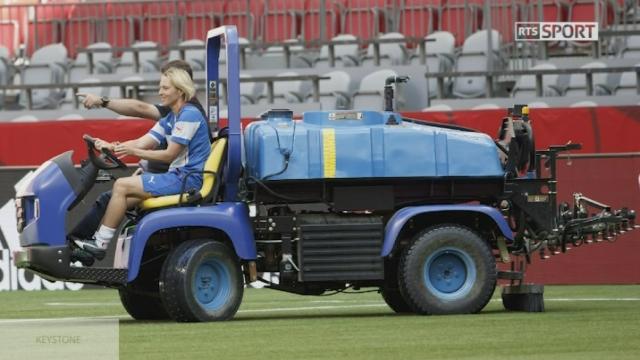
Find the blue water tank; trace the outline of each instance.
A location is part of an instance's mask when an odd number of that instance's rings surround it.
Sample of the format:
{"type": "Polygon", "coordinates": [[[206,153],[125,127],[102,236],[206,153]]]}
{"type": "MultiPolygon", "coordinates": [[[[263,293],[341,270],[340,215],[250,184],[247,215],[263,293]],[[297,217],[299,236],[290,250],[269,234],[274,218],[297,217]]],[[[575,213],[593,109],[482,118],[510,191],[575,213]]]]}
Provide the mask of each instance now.
{"type": "Polygon", "coordinates": [[[340,178],[401,177],[502,177],[504,173],[498,155],[498,150],[491,138],[482,133],[455,130],[401,121],[400,114],[389,112],[363,111],[306,112],[301,120],[293,120],[291,110],[272,110],[266,114],[265,119],[251,123],[244,131],[246,168],[250,176],[263,180],[340,178]]]}

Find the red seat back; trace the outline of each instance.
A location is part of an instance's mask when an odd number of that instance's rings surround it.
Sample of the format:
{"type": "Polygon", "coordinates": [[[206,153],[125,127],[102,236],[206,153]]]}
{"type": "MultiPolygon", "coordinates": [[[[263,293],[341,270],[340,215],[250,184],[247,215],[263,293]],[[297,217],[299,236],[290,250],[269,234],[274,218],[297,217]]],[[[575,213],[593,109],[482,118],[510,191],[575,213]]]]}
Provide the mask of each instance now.
{"type": "Polygon", "coordinates": [[[259,35],[259,29],[261,29],[261,19],[264,12],[264,1],[260,0],[250,1],[250,5],[247,6],[247,0],[228,0],[225,9],[223,20],[224,25],[231,24],[237,26],[239,36],[249,39],[251,41],[259,35]]]}
{"type": "Polygon", "coordinates": [[[75,57],[78,48],[85,48],[91,44],[102,40],[104,29],[103,19],[106,12],[106,4],[86,3],[72,5],[70,10],[68,19],[65,24],[64,37],[63,42],[68,50],[70,57],[75,57]]]}
{"type": "Polygon", "coordinates": [[[438,28],[439,10],[443,5],[444,1],[440,0],[405,0],[404,6],[399,9],[399,32],[405,35],[405,37],[416,37],[420,38],[424,37],[438,28]]]}
{"type": "Polygon", "coordinates": [[[280,42],[289,39],[296,38],[301,32],[302,14],[305,8],[305,0],[267,0],[265,4],[265,9],[262,24],[262,37],[265,42],[280,42]]]}
{"type": "Polygon", "coordinates": [[[307,41],[312,41],[321,39],[320,26],[321,18],[320,14],[321,6],[320,8],[321,2],[325,2],[325,12],[326,16],[324,25],[326,30],[325,39],[330,39],[340,33],[340,9],[337,1],[309,0],[306,4],[303,14],[302,25],[302,36],[307,41]]]}
{"type": "Polygon", "coordinates": [[[182,40],[197,39],[205,39],[207,31],[213,28],[222,25],[222,19],[224,15],[226,2],[225,0],[193,0],[191,1],[185,1],[184,6],[181,10],[183,17],[183,23],[181,33],[182,40]]]}

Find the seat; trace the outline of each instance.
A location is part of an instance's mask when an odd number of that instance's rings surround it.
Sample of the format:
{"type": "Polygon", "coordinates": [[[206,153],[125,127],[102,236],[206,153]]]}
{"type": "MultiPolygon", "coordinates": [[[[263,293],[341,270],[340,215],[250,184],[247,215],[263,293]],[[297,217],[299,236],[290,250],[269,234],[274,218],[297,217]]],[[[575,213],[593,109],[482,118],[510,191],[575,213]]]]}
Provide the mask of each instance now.
{"type": "MultiPolygon", "coordinates": [[[[342,44],[336,43],[334,47],[335,64],[341,63],[344,66],[357,66],[360,55],[359,46],[357,43],[349,44],[342,44]]],[[[323,45],[320,50],[319,57],[314,60],[314,67],[329,67],[329,56],[330,54],[328,45],[323,45]]],[[[335,42],[344,41],[357,41],[358,38],[350,34],[343,34],[330,39],[335,42]]]]}
{"type": "Polygon", "coordinates": [[[251,1],[241,0],[228,0],[226,3],[223,20],[223,24],[232,24],[237,26],[238,34],[240,37],[244,37],[253,42],[259,34],[259,29],[261,29],[261,21],[264,11],[264,0],[255,0],[251,1]]]}
{"type": "Polygon", "coordinates": [[[483,103],[485,104],[480,104],[475,106],[470,109],[475,110],[483,110],[495,109],[499,109],[503,108],[497,105],[498,104],[488,103],[483,103]]]}
{"type": "Polygon", "coordinates": [[[405,0],[403,5],[399,10],[399,32],[403,34],[407,37],[421,38],[428,34],[432,33],[434,29],[438,29],[439,10],[444,4],[444,0],[405,0]]]}
{"type": "MultiPolygon", "coordinates": [[[[158,62],[159,54],[159,48],[156,43],[148,41],[134,43],[131,47],[137,49],[138,53],[139,68],[138,68],[137,72],[159,72],[159,66],[158,62]]],[[[125,51],[122,55],[120,61],[116,66],[115,72],[119,74],[130,74],[136,72],[135,65],[135,60],[133,51],[125,51]]]]}
{"type": "MultiPolygon", "coordinates": [[[[287,81],[273,81],[273,87],[274,103],[280,104],[297,103],[303,102],[305,96],[309,91],[311,87],[310,81],[296,80],[291,80],[287,81]]],[[[299,76],[299,73],[291,71],[280,73],[275,77],[299,76]]],[[[263,93],[258,100],[258,104],[267,104],[269,100],[267,94],[263,93]]]]}
{"type": "Polygon", "coordinates": [[[586,100],[584,101],[579,101],[572,104],[568,107],[576,108],[574,107],[597,107],[598,105],[597,103],[593,101],[586,100]]]}
{"type": "Polygon", "coordinates": [[[313,41],[323,39],[330,39],[337,35],[340,31],[340,9],[335,1],[317,0],[310,0],[306,2],[306,6],[303,12],[302,25],[302,38],[307,41],[313,41]],[[325,25],[324,23],[325,31],[324,38],[320,31],[321,27],[320,20],[321,22],[320,3],[325,2],[325,25]]]}
{"type": "MultiPolygon", "coordinates": [[[[408,59],[408,52],[404,42],[405,37],[402,33],[395,32],[382,34],[376,39],[385,40],[393,39],[399,41],[396,43],[379,43],[379,55],[380,59],[379,66],[405,65],[408,59]]],[[[375,64],[375,49],[373,43],[368,46],[366,53],[361,62],[362,65],[371,65],[375,64]]]]}
{"type": "Polygon", "coordinates": [[[450,105],[444,104],[436,104],[421,110],[424,112],[442,112],[446,111],[448,112],[453,110],[450,105]]]}
{"type": "Polygon", "coordinates": [[[387,0],[346,0],[342,9],[341,24],[341,31],[345,34],[351,34],[363,40],[368,40],[377,37],[378,34],[387,32],[394,12],[393,6],[387,0]]]}
{"type": "Polygon", "coordinates": [[[168,46],[177,42],[179,35],[179,23],[177,2],[170,2],[144,3],[144,14],[141,18],[141,26],[140,39],[143,41],[149,41],[168,46]]]}
{"type": "MultiPolygon", "coordinates": [[[[496,70],[502,67],[503,60],[499,53],[500,45],[502,41],[499,32],[495,30],[491,30],[491,48],[489,48],[489,32],[486,30],[482,30],[475,33],[465,40],[462,51],[457,60],[456,67],[456,72],[496,70]],[[489,56],[492,56],[492,66],[489,62],[489,56]]],[[[461,76],[454,79],[452,92],[454,96],[461,98],[470,98],[484,96],[486,89],[486,79],[484,76],[472,77],[461,76]]]]}
{"type": "Polygon", "coordinates": [[[33,7],[33,12],[29,13],[26,33],[28,34],[27,43],[27,55],[31,55],[38,49],[49,44],[59,43],[63,41],[62,30],[68,17],[71,6],[62,4],[40,4],[37,6],[33,7]]]}
{"type": "MultiPolygon", "coordinates": [[[[350,74],[344,71],[336,70],[322,75],[330,78],[329,80],[320,80],[319,87],[320,92],[319,96],[322,110],[345,109],[349,109],[351,94],[355,89],[350,74]]],[[[307,102],[313,102],[313,94],[309,94],[307,97],[307,102]]]]}
{"type": "MultiPolygon", "coordinates": [[[[93,69],[93,74],[104,74],[112,72],[112,52],[110,51],[111,47],[108,43],[100,42],[102,43],[95,43],[87,46],[87,49],[92,50],[100,49],[105,51],[99,51],[93,52],[91,57],[93,69]]],[[[69,72],[69,82],[78,82],[89,76],[93,76],[89,68],[89,55],[85,52],[79,52],[74,62],[70,63],[69,72]]]]}
{"type": "Polygon", "coordinates": [[[280,0],[272,1],[267,0],[262,21],[261,30],[263,42],[280,42],[289,39],[297,38],[301,31],[300,26],[304,9],[304,1],[294,0],[280,0]]]}
{"type": "MultiPolygon", "coordinates": [[[[426,55],[425,60],[426,70],[428,73],[447,72],[452,69],[455,61],[454,58],[455,38],[451,33],[444,31],[437,31],[427,36],[426,39],[431,41],[426,42],[426,55]]],[[[431,98],[437,96],[437,79],[433,78],[428,78],[428,96],[431,98]]],[[[417,65],[422,61],[419,54],[413,54],[410,60],[411,65],[417,65]]],[[[450,82],[445,78],[445,91],[450,88],[450,82]]]]}
{"type": "MultiPolygon", "coordinates": [[[[638,87],[637,76],[635,72],[625,72],[621,74],[619,82],[615,87],[612,93],[617,96],[619,95],[623,95],[638,96],[638,87]]],[[[635,65],[640,67],[640,64],[635,65]]]]}
{"type": "Polygon", "coordinates": [[[106,12],[106,4],[84,3],[80,3],[72,5],[68,18],[64,25],[63,32],[64,36],[63,41],[69,52],[69,56],[72,58],[76,57],[77,49],[88,47],[89,45],[103,40],[105,28],[104,15],[106,12]]]}
{"type": "MultiPolygon", "coordinates": [[[[65,78],[65,71],[67,60],[67,49],[61,44],[52,44],[43,47],[34,52],[29,66],[25,67],[22,71],[22,83],[25,85],[48,84],[60,84],[64,82],[65,78]]],[[[32,104],[34,109],[57,108],[60,102],[65,96],[65,92],[58,89],[34,89],[32,92],[32,104]]],[[[27,107],[26,91],[20,95],[20,105],[27,107]]]]}
{"type": "MultiPolygon", "coordinates": [[[[357,92],[355,92],[352,98],[352,108],[358,110],[362,109],[373,110],[382,110],[384,101],[384,91],[383,91],[386,79],[391,76],[395,76],[399,75],[395,71],[388,69],[383,69],[374,72],[364,77],[361,82],[357,92]]],[[[402,103],[401,91],[396,91],[396,95],[395,100],[398,105],[396,109],[400,109],[403,104],[402,103]]]]}
{"type": "Polygon", "coordinates": [[[185,193],[158,197],[149,198],[143,201],[139,207],[144,211],[186,204],[194,205],[211,199],[215,200],[221,179],[221,173],[224,162],[224,157],[226,152],[227,138],[218,138],[211,146],[211,152],[207,160],[204,165],[202,186],[196,194],[185,193]]]}
{"type": "MultiPolygon", "coordinates": [[[[201,71],[205,69],[205,44],[203,40],[197,39],[191,39],[183,41],[178,45],[181,47],[192,47],[194,48],[184,50],[184,60],[188,62],[191,66],[193,71],[201,71]]],[[[174,60],[181,59],[180,50],[178,49],[172,49],[169,54],[169,61],[174,60]]]]}
{"type": "MultiPolygon", "coordinates": [[[[517,81],[512,91],[512,97],[521,96],[530,96],[534,97],[537,96],[536,91],[536,75],[522,75],[517,81]]],[[[559,96],[562,92],[558,82],[559,76],[555,74],[551,75],[542,75],[542,95],[546,97],[559,96]]],[[[547,63],[543,63],[534,66],[529,69],[534,70],[554,70],[558,68],[553,64],[547,63]]]]}
{"type": "Polygon", "coordinates": [[[181,38],[185,40],[194,39],[204,39],[208,30],[216,27],[222,24],[223,15],[225,11],[225,0],[192,0],[184,2],[183,19],[181,26],[181,38]]]}
{"type": "Polygon", "coordinates": [[[482,24],[482,12],[483,0],[447,0],[442,10],[439,23],[440,25],[439,30],[447,31],[453,34],[456,40],[456,47],[466,42],[465,38],[480,29],[482,24]]]}
{"type": "Polygon", "coordinates": [[[144,13],[143,8],[143,4],[139,3],[119,2],[109,2],[106,7],[105,22],[105,37],[103,40],[109,43],[114,47],[129,47],[135,40],[139,39],[140,31],[139,26],[140,20],[144,13]]]}
{"type": "MultiPolygon", "coordinates": [[[[258,98],[264,91],[264,83],[260,82],[250,81],[240,81],[240,94],[241,98],[240,100],[242,105],[253,104],[258,103],[258,98]]],[[[241,73],[239,78],[251,78],[251,75],[245,73],[241,73]]]]}
{"type": "MultiPolygon", "coordinates": [[[[588,95],[587,92],[586,74],[570,74],[568,85],[563,90],[563,96],[583,96],[588,95]]],[[[606,73],[594,73],[592,78],[593,82],[593,95],[609,95],[611,91],[608,86],[606,73]]],[[[585,64],[580,67],[584,69],[589,68],[606,68],[607,64],[597,61],[585,64]]]]}
{"type": "Polygon", "coordinates": [[[626,37],[620,54],[622,58],[640,59],[640,35],[633,35],[626,37]]]}

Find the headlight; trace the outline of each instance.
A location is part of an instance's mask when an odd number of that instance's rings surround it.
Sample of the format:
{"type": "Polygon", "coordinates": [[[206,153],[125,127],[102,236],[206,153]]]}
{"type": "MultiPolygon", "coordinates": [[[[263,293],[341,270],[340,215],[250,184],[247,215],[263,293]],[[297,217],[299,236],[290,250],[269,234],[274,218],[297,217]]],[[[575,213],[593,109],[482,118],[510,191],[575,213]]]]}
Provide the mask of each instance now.
{"type": "Polygon", "coordinates": [[[26,221],[24,207],[24,199],[22,198],[16,198],[14,201],[16,209],[16,217],[17,229],[18,233],[21,233],[24,228],[26,224],[26,221]]]}

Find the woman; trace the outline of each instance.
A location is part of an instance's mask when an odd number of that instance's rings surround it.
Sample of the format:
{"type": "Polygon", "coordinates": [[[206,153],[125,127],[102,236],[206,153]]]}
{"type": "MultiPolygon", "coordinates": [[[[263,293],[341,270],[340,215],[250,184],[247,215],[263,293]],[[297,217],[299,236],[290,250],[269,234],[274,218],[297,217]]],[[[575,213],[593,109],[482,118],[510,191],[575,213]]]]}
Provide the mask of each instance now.
{"type": "Polygon", "coordinates": [[[147,134],[135,140],[109,143],[99,139],[96,142],[96,148],[105,148],[115,152],[117,156],[131,155],[147,160],[166,162],[170,164],[169,171],[163,174],[143,174],[118,179],[113,186],[112,195],[99,228],[91,239],[75,240],[76,245],[90,253],[99,260],[104,258],[109,243],[114,236],[117,228],[124,217],[127,209],[133,207],[146,198],[180,193],[183,180],[188,172],[200,172],[187,177],[185,190],[201,188],[202,170],[210,152],[210,142],[206,121],[201,112],[192,104],[187,102],[195,95],[195,87],[187,71],[171,67],[161,75],[159,94],[162,105],[169,107],[171,111],[157,122],[147,134]],[[167,142],[167,149],[153,150],[161,142],[167,142]]]}

